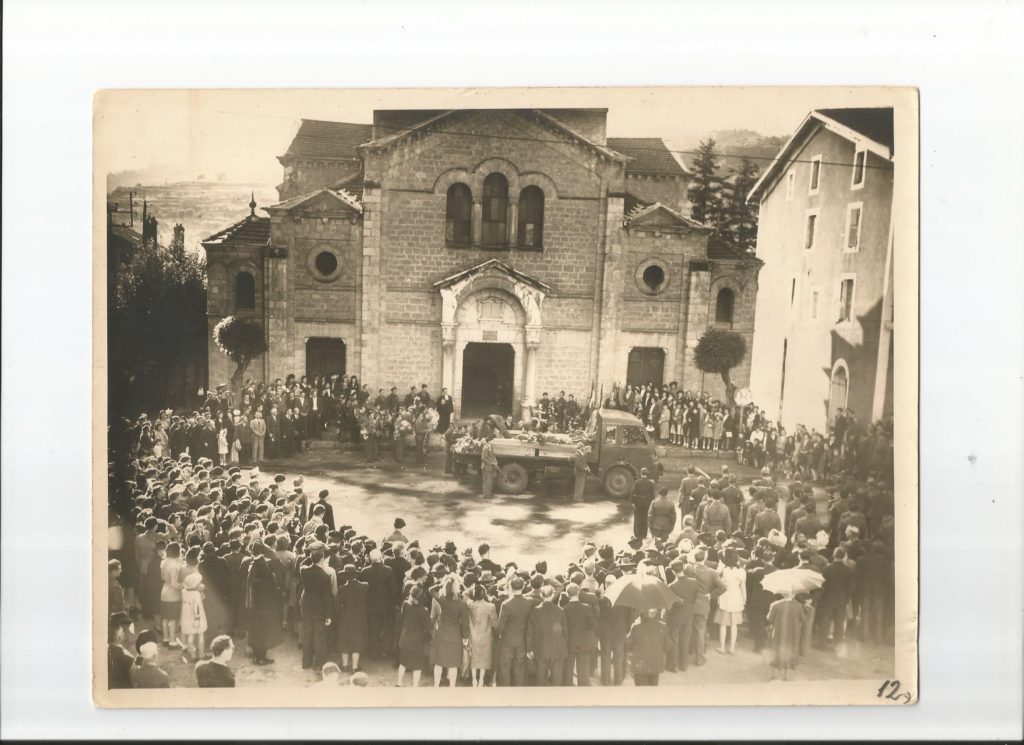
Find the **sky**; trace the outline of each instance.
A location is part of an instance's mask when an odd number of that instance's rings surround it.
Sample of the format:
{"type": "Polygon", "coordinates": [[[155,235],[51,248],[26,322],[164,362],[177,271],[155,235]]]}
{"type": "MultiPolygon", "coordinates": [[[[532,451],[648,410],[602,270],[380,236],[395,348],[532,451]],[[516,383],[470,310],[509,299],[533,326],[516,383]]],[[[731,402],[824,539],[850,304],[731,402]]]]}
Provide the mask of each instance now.
{"type": "Polygon", "coordinates": [[[599,107],[608,109],[607,136],[663,137],[672,149],[690,148],[713,131],[745,128],[766,135],[789,135],[811,109],[834,106],[887,104],[883,89],[738,87],[732,88],[570,88],[486,89],[202,90],[103,91],[96,96],[94,114],[97,166],[108,172],[164,166],[193,178],[200,174],[211,180],[222,174],[226,181],[277,183],[282,169],[275,156],[284,153],[302,118],[370,123],[373,109],[538,107],[543,108],[599,107]]]}

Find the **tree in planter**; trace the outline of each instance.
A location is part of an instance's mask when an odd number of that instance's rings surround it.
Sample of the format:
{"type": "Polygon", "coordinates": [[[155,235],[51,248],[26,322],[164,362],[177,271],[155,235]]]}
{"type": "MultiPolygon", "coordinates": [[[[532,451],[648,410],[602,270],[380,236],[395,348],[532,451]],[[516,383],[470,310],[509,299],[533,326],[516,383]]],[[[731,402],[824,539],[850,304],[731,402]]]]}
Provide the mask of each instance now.
{"type": "Polygon", "coordinates": [[[231,383],[232,390],[236,391],[240,389],[244,373],[250,363],[267,351],[268,347],[263,329],[256,320],[227,316],[214,327],[213,338],[219,349],[236,364],[236,369],[232,376],[231,383]]]}
{"type": "Polygon", "coordinates": [[[696,366],[704,373],[720,375],[726,388],[727,404],[730,410],[734,407],[736,387],[730,380],[730,371],[741,363],[746,353],[746,342],[741,335],[733,331],[712,328],[705,332],[698,342],[695,353],[696,366]]]}

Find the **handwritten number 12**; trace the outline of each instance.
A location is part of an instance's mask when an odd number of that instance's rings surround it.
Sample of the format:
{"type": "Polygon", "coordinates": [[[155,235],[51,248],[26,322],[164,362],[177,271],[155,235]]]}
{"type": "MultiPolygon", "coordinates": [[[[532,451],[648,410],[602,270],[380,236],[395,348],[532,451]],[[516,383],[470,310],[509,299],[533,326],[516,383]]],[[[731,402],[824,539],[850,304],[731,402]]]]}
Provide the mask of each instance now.
{"type": "Polygon", "coordinates": [[[899,680],[885,680],[876,693],[878,697],[900,702],[905,704],[910,702],[913,698],[910,692],[899,693],[901,686],[899,680]]]}

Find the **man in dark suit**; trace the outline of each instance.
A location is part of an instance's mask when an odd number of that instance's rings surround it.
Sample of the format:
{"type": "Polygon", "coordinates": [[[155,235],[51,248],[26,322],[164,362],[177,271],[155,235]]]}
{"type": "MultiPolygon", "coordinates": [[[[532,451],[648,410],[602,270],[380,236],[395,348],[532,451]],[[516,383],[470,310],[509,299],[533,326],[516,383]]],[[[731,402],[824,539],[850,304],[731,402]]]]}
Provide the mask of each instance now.
{"type": "Polygon", "coordinates": [[[568,600],[564,609],[568,630],[568,654],[565,665],[564,680],[571,686],[575,666],[578,686],[589,686],[594,657],[598,649],[597,626],[597,614],[591,605],[581,600],[581,588],[574,582],[570,582],[565,589],[568,600]]]}
{"type": "Polygon", "coordinates": [[[724,592],[726,588],[725,584],[714,570],[704,565],[706,555],[703,550],[699,550],[694,554],[694,564],[687,564],[686,573],[697,582],[697,597],[694,604],[693,622],[694,646],[694,660],[696,665],[701,666],[706,663],[706,635],[707,623],[711,608],[710,601],[712,596],[716,597],[724,592]]]}
{"type": "Polygon", "coordinates": [[[549,585],[545,585],[540,588],[541,605],[533,609],[527,620],[528,653],[527,657],[534,660],[536,665],[536,675],[535,686],[563,686],[563,673],[568,650],[568,632],[565,612],[555,604],[555,590],[549,585]]]}
{"type": "Polygon", "coordinates": [[[118,611],[109,615],[108,632],[108,689],[124,689],[133,687],[130,675],[135,659],[124,647],[127,637],[131,633],[132,623],[128,614],[122,611],[118,611]]]}
{"type": "Polygon", "coordinates": [[[388,396],[387,397],[387,409],[391,411],[397,410],[399,403],[399,399],[396,387],[392,387],[388,396]]]}
{"type": "Polygon", "coordinates": [[[509,582],[509,590],[512,595],[502,603],[499,613],[496,630],[496,636],[498,643],[498,658],[497,681],[499,686],[522,686],[526,684],[527,623],[528,617],[533,608],[533,603],[522,594],[525,584],[521,577],[515,576],[509,582]]]}
{"type": "Polygon", "coordinates": [[[655,497],[655,482],[649,478],[647,469],[643,467],[640,471],[640,477],[634,484],[630,500],[634,508],[633,529],[633,536],[642,540],[647,538],[648,532],[648,516],[650,507],[655,497]]]}
{"type": "Polygon", "coordinates": [[[360,580],[368,585],[367,600],[367,612],[370,635],[368,650],[370,656],[379,659],[390,654],[393,646],[393,635],[397,598],[393,571],[384,564],[382,552],[378,549],[372,549],[369,555],[371,564],[361,572],[360,580]]]}
{"type": "Polygon", "coordinates": [[[317,669],[326,661],[328,644],[328,633],[334,611],[334,599],[330,574],[325,570],[326,560],[325,546],[317,541],[307,546],[308,557],[300,569],[300,579],[301,593],[299,601],[300,622],[300,643],[302,647],[302,669],[317,669]]]}
{"type": "Polygon", "coordinates": [[[825,646],[830,637],[837,644],[845,641],[847,613],[847,608],[853,589],[856,578],[856,571],[846,563],[847,552],[840,546],[833,551],[833,561],[821,571],[825,579],[816,606],[817,634],[819,646],[825,646]]]}
{"type": "Polygon", "coordinates": [[[266,418],[266,425],[267,431],[265,444],[266,454],[266,458],[270,460],[276,459],[280,454],[279,448],[281,439],[281,424],[278,412],[277,405],[271,407],[270,411],[266,418]]]}
{"type": "Polygon", "coordinates": [[[438,422],[437,431],[443,433],[447,432],[451,422],[451,418],[454,410],[453,400],[449,394],[447,388],[442,388],[441,394],[437,402],[438,422]]]}
{"type": "Polygon", "coordinates": [[[229,615],[227,627],[236,633],[242,629],[242,622],[244,617],[245,575],[241,568],[245,555],[241,550],[241,540],[232,537],[228,542],[229,550],[224,559],[227,566],[228,600],[229,615]]]}
{"type": "MultiPolygon", "coordinates": [[[[600,646],[601,668],[601,684],[605,686],[622,684],[625,673],[625,648],[626,638],[633,621],[633,610],[624,606],[613,606],[606,596],[602,595],[599,600],[600,610],[598,621],[598,631],[600,646]]],[[[612,573],[605,578],[605,590],[615,582],[616,578],[612,573]]]]}
{"type": "Polygon", "coordinates": [[[228,665],[234,652],[234,645],[232,639],[226,635],[217,636],[211,643],[210,650],[213,656],[211,660],[197,662],[195,669],[198,687],[235,687],[235,678],[228,665]]]}
{"type": "Polygon", "coordinates": [[[690,648],[692,640],[693,624],[699,586],[696,580],[685,575],[686,562],[678,560],[669,565],[676,579],[668,586],[680,600],[669,610],[666,618],[669,632],[669,649],[666,670],[672,672],[677,670],[685,672],[688,666],[690,648]]]}
{"type": "Polygon", "coordinates": [[[403,398],[403,406],[408,409],[408,408],[412,407],[417,399],[417,392],[415,386],[410,386],[410,392],[403,398]]]}
{"type": "Polygon", "coordinates": [[[329,490],[323,489],[318,494],[318,500],[314,503],[313,508],[319,505],[324,507],[323,521],[328,527],[330,532],[336,530],[333,508],[327,501],[329,494],[329,490]]]}

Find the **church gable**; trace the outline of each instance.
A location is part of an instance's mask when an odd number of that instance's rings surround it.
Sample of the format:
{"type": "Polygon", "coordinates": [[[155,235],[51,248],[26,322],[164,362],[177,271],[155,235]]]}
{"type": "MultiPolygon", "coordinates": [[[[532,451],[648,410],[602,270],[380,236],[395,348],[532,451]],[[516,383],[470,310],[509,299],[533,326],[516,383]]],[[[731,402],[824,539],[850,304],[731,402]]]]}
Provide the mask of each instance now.
{"type": "Polygon", "coordinates": [[[271,214],[283,213],[296,214],[336,214],[340,213],[354,216],[362,212],[362,206],[357,198],[343,189],[322,189],[315,192],[299,196],[267,208],[266,211],[271,214]]]}
{"type": "Polygon", "coordinates": [[[688,232],[692,231],[711,232],[710,228],[660,203],[647,204],[634,200],[635,205],[625,216],[623,223],[627,229],[632,231],[653,230],[675,232],[688,232]]]}

